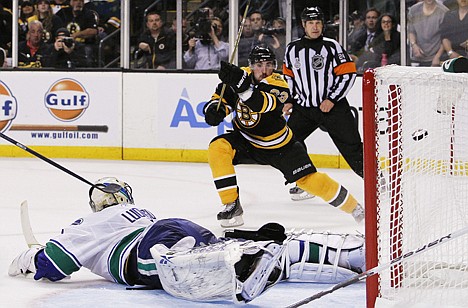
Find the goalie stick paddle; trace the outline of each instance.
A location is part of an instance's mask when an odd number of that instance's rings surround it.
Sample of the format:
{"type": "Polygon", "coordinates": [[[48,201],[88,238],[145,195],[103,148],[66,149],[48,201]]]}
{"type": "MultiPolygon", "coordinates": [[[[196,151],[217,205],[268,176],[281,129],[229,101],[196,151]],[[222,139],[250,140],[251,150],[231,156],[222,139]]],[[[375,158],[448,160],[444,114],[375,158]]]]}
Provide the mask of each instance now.
{"type": "MultiPolygon", "coordinates": [[[[235,55],[238,48],[239,43],[243,30],[245,22],[250,5],[251,0],[248,0],[243,16],[240,27],[239,27],[234,47],[229,63],[232,64],[234,60],[235,55]]],[[[218,111],[222,102],[225,90],[227,85],[224,82],[221,91],[219,100],[217,105],[217,109],[216,110],[218,111]]]]}
{"type": "Polygon", "coordinates": [[[79,175],[68,169],[48,158],[37,152],[22,144],[0,132],[0,137],[29,153],[46,162],[61,170],[74,177],[95,188],[107,193],[114,193],[118,192],[121,188],[118,184],[111,183],[106,186],[98,186],[92,183],[79,175]]]}
{"type": "Polygon", "coordinates": [[[31,227],[28,208],[28,204],[27,200],[25,200],[21,203],[20,208],[20,212],[21,224],[23,235],[28,246],[30,248],[34,246],[41,246],[41,245],[35,237],[31,227]]]}
{"type": "Polygon", "coordinates": [[[408,252],[399,257],[396,258],[387,263],[379,265],[362,273],[357,275],[350,279],[337,284],[330,288],[326,290],[322,291],[286,307],[287,308],[294,308],[299,307],[308,303],[314,300],[318,299],[339,289],[343,288],[360,281],[364,280],[369,277],[374,275],[392,266],[400,263],[412,257],[423,253],[433,248],[449,241],[456,238],[464,235],[468,233],[468,226],[464,227],[464,228],[444,236],[431,242],[427,243],[420,248],[408,252]]]}

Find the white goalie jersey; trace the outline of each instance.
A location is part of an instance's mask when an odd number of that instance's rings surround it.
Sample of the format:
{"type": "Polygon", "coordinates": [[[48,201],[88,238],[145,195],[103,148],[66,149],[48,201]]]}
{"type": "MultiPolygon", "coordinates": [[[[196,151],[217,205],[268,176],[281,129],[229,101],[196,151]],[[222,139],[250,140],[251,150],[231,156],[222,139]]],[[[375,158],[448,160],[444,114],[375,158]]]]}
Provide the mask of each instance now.
{"type": "Polygon", "coordinates": [[[49,240],[46,245],[44,253],[47,257],[63,275],[67,276],[83,267],[88,268],[94,273],[111,281],[127,284],[123,276],[124,264],[131,250],[137,243],[146,227],[152,224],[156,219],[152,213],[146,210],[137,208],[133,205],[124,204],[110,207],[77,220],[69,226],[63,229],[61,234],[49,240]]]}

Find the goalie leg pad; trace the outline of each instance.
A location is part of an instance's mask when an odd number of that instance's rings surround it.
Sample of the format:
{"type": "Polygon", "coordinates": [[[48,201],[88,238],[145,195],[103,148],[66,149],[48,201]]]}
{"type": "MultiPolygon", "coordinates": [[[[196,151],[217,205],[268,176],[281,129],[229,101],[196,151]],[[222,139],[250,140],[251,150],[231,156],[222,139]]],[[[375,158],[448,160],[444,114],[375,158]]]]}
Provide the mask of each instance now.
{"type": "Polygon", "coordinates": [[[240,242],[232,241],[226,241],[204,246],[196,247],[192,249],[184,251],[179,251],[169,250],[164,245],[158,244],[152,247],[150,251],[155,261],[160,281],[165,291],[174,296],[180,298],[196,301],[235,300],[236,288],[236,277],[234,264],[241,259],[242,253],[240,246],[240,242]]]}
{"type": "Polygon", "coordinates": [[[349,270],[355,273],[361,273],[365,271],[365,256],[364,237],[360,235],[344,234],[333,234],[326,232],[313,232],[312,230],[307,232],[300,231],[291,235],[291,240],[287,242],[287,246],[285,274],[286,279],[290,278],[299,281],[327,282],[332,283],[347,277],[347,271],[349,270]],[[304,273],[305,277],[301,277],[302,273],[304,273]]]}
{"type": "Polygon", "coordinates": [[[328,265],[326,264],[322,266],[316,263],[307,263],[303,264],[299,263],[294,264],[290,265],[288,281],[295,282],[302,282],[325,283],[331,283],[335,284],[350,279],[356,275],[356,273],[348,269],[341,267],[336,267],[332,265],[328,265]]]}

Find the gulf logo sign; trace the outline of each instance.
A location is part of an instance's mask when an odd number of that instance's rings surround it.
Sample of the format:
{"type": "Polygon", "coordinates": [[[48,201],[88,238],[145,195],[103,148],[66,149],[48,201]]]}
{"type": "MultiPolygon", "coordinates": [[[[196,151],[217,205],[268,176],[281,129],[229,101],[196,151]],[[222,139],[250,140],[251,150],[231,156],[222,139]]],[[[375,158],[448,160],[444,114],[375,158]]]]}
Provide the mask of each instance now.
{"type": "Polygon", "coordinates": [[[0,132],[6,131],[12,122],[12,120],[16,117],[17,109],[17,105],[16,98],[12,94],[8,87],[0,80],[0,132]]]}
{"type": "Polygon", "coordinates": [[[89,95],[84,88],[78,81],[71,79],[61,79],[53,84],[45,95],[45,104],[51,114],[58,120],[67,122],[77,120],[85,111],[89,105],[89,95]]]}

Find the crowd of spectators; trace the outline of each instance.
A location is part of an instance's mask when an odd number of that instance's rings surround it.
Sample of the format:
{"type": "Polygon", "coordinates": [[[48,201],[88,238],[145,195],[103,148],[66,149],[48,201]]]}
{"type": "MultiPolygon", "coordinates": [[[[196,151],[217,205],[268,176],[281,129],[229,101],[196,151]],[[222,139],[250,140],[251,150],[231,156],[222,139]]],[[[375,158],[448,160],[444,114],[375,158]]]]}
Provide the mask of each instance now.
{"type": "MultiPolygon", "coordinates": [[[[115,34],[112,40],[108,36],[120,28],[120,1],[111,1],[116,7],[112,13],[101,14],[94,1],[76,0],[20,0],[18,25],[19,33],[18,55],[20,67],[58,67],[63,68],[86,67],[100,67],[120,56],[120,36],[115,34]],[[108,46],[98,43],[105,38],[108,46]],[[57,39],[57,34],[60,29],[62,35],[57,39]],[[42,33],[37,41],[38,29],[42,33]]],[[[468,44],[468,0],[416,0],[407,2],[410,6],[407,11],[407,62],[414,66],[439,66],[443,60],[460,56],[467,56],[468,44]]],[[[393,1],[386,1],[386,5],[369,7],[361,12],[357,10],[351,14],[346,48],[361,73],[366,69],[389,64],[401,64],[400,31],[399,8],[387,5],[393,1]]],[[[220,61],[228,61],[232,52],[227,41],[229,18],[225,1],[213,1],[212,5],[185,14],[182,23],[182,68],[198,70],[218,70],[220,61]]],[[[133,68],[154,69],[176,69],[177,19],[169,19],[166,12],[156,10],[140,11],[143,15],[142,24],[131,43],[133,68]]],[[[286,43],[286,23],[277,8],[266,7],[260,0],[249,10],[237,49],[239,66],[248,66],[248,53],[256,46],[268,47],[274,52],[278,61],[278,69],[281,69],[286,43]]],[[[0,1],[0,46],[7,57],[11,57],[12,8],[5,8],[0,1]]],[[[339,16],[329,13],[324,35],[337,39],[339,16]]],[[[300,29],[292,28],[292,32],[302,36],[300,29]]],[[[239,25],[243,19],[239,15],[239,25]]]]}
{"type": "MultiPolygon", "coordinates": [[[[413,66],[439,66],[445,60],[461,56],[468,57],[468,0],[420,0],[409,7],[407,15],[408,45],[409,63],[413,66]]],[[[382,12],[373,7],[366,10],[362,16],[356,11],[351,16],[351,30],[348,36],[348,50],[356,64],[358,71],[362,73],[365,69],[390,64],[400,64],[401,54],[399,21],[392,13],[382,12]]]]}
{"type": "MultiPolygon", "coordinates": [[[[57,68],[94,67],[100,66],[98,55],[98,41],[120,28],[120,2],[111,3],[115,8],[107,10],[104,14],[99,14],[100,1],[97,7],[95,2],[80,0],[24,0],[19,2],[18,23],[18,66],[25,68],[37,68],[44,67],[57,68]]],[[[12,6],[4,7],[4,0],[0,5],[0,46],[8,57],[11,57],[12,49],[12,6]]],[[[112,57],[118,57],[118,48],[113,45],[110,49],[113,53],[112,57]]]]}

